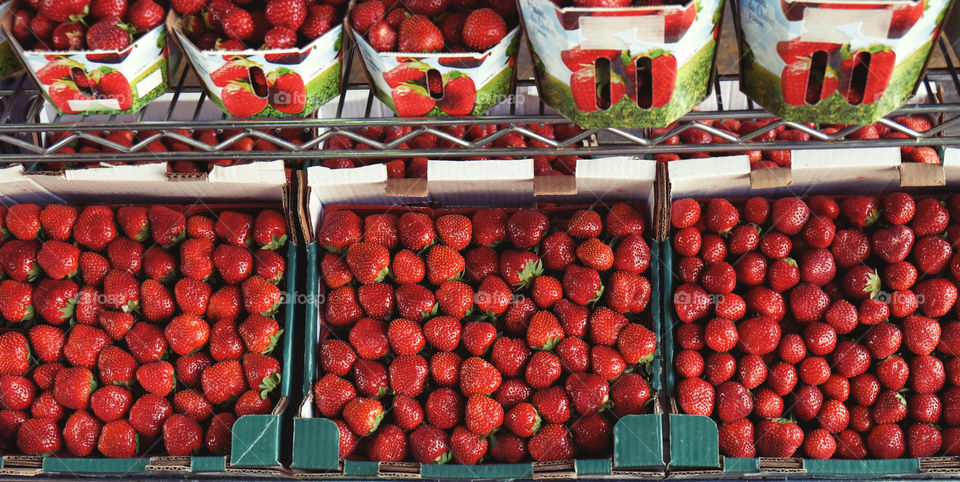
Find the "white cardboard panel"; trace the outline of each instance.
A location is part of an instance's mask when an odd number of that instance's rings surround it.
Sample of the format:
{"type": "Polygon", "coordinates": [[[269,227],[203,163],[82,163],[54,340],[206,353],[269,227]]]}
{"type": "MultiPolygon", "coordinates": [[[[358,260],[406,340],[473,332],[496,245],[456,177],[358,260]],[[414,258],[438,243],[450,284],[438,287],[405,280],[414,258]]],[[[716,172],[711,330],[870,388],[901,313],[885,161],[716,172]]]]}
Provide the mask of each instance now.
{"type": "Polygon", "coordinates": [[[452,161],[428,161],[428,183],[430,200],[449,207],[472,206],[521,206],[534,204],[533,187],[534,171],[532,159],[518,160],[452,161]]]}
{"type": "Polygon", "coordinates": [[[575,202],[603,204],[608,202],[646,200],[652,218],[654,202],[653,195],[657,167],[657,163],[649,160],[642,160],[631,157],[621,156],[592,159],[582,159],[577,161],[576,179],[577,191],[575,202]]]}
{"type": "Polygon", "coordinates": [[[46,204],[63,203],[62,199],[46,190],[33,179],[24,175],[23,165],[14,165],[0,169],[0,204],[7,205],[26,203],[46,204]]]}
{"type": "Polygon", "coordinates": [[[749,157],[745,155],[723,157],[687,159],[672,161],[667,164],[669,175],[671,194],[672,199],[691,197],[714,197],[718,196],[735,197],[749,197],[755,195],[750,186],[750,170],[749,157]]]}
{"type": "Polygon", "coordinates": [[[321,205],[338,203],[357,204],[391,204],[395,201],[386,195],[387,171],[383,163],[349,169],[331,169],[321,166],[307,167],[307,178],[310,189],[311,207],[311,214],[315,217],[314,222],[318,221],[319,212],[321,205]],[[319,204],[314,206],[314,201],[319,204]]]}
{"type": "Polygon", "coordinates": [[[873,193],[886,192],[898,189],[900,180],[899,167],[901,160],[900,149],[896,147],[887,148],[838,149],[796,150],[792,152],[793,185],[785,188],[790,194],[798,196],[817,193],[873,193]]]}

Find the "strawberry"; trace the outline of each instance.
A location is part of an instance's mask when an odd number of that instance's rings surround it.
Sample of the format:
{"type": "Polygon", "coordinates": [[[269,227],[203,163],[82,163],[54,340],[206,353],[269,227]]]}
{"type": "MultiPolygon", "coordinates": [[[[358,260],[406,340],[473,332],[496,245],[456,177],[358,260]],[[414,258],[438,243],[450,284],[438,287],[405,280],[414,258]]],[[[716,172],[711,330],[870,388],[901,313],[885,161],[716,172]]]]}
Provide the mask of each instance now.
{"type": "Polygon", "coordinates": [[[186,456],[199,452],[203,444],[203,431],[200,425],[195,421],[185,415],[175,414],[165,420],[162,428],[164,445],[168,454],[172,456],[186,456]]]}
{"type": "Polygon", "coordinates": [[[420,53],[424,53],[437,52],[442,50],[444,46],[443,36],[440,30],[425,16],[416,14],[406,18],[401,24],[399,28],[399,34],[398,47],[401,52],[420,53]]]}
{"type": "Polygon", "coordinates": [[[468,47],[477,51],[484,51],[494,46],[500,42],[506,34],[506,24],[502,17],[495,11],[489,8],[481,8],[471,12],[464,22],[462,32],[462,37],[464,44],[468,47]]]}
{"type": "Polygon", "coordinates": [[[48,205],[39,213],[39,218],[42,228],[49,238],[61,241],[69,239],[75,222],[77,218],[77,210],[75,207],[63,205],[48,205]]]}
{"type": "Polygon", "coordinates": [[[346,261],[349,268],[354,277],[363,284],[377,283],[383,280],[389,271],[390,255],[386,248],[377,244],[361,242],[350,246],[347,252],[346,261]]]}
{"type": "Polygon", "coordinates": [[[252,276],[244,281],[241,287],[244,301],[244,306],[248,313],[257,314],[269,315],[275,312],[279,307],[282,300],[282,296],[278,288],[267,280],[259,276],[252,276]]]}
{"type": "Polygon", "coordinates": [[[538,432],[528,441],[528,449],[532,458],[537,461],[548,461],[569,459],[573,457],[573,446],[569,435],[565,427],[560,424],[549,423],[542,426],[538,432]]]}
{"type": "Polygon", "coordinates": [[[307,40],[313,40],[320,37],[332,28],[339,20],[336,9],[332,5],[324,4],[314,4],[308,6],[308,11],[307,16],[300,28],[300,32],[307,40]]]}
{"type": "Polygon", "coordinates": [[[101,422],[108,423],[120,419],[124,417],[132,404],[132,397],[129,391],[125,388],[115,385],[108,385],[96,390],[90,397],[90,409],[101,422]]]}
{"type": "Polygon", "coordinates": [[[90,455],[96,447],[95,446],[101,430],[101,424],[86,411],[78,411],[69,417],[65,423],[63,431],[63,442],[69,452],[73,455],[79,457],[85,457],[90,455]]]}
{"type": "Polygon", "coordinates": [[[385,18],[385,4],[380,0],[366,0],[354,6],[350,13],[350,17],[351,27],[357,32],[364,35],[372,26],[385,18]]]}
{"type": "Polygon", "coordinates": [[[580,305],[586,305],[599,298],[602,294],[603,286],[600,279],[599,274],[596,270],[575,265],[569,265],[564,271],[564,275],[562,280],[563,290],[569,300],[580,305]]]}
{"type": "Polygon", "coordinates": [[[406,435],[403,430],[396,425],[392,424],[382,424],[376,432],[371,436],[367,450],[370,460],[381,462],[398,462],[404,460],[407,456],[408,451],[406,435]]]}
{"type": "Polygon", "coordinates": [[[443,464],[450,460],[452,456],[446,434],[432,425],[424,424],[419,427],[410,433],[409,440],[410,447],[414,460],[422,464],[443,464]]]}
{"type": "Polygon", "coordinates": [[[204,439],[204,444],[210,452],[220,455],[229,453],[232,439],[232,428],[235,418],[232,414],[225,412],[214,416],[209,426],[204,439]]]}
{"type": "Polygon", "coordinates": [[[423,389],[424,384],[428,375],[429,368],[426,361],[420,355],[400,355],[391,362],[389,367],[390,387],[394,392],[413,397],[419,396],[423,389]]]}
{"type": "Polygon", "coordinates": [[[17,447],[21,453],[28,455],[46,455],[55,453],[59,451],[62,445],[61,433],[54,420],[42,418],[33,418],[24,421],[17,432],[17,447]]]}
{"type": "Polygon", "coordinates": [[[376,400],[367,398],[354,398],[345,405],[343,411],[343,417],[352,431],[359,436],[365,436],[374,432],[380,424],[384,414],[381,403],[376,400]]]}
{"type": "Polygon", "coordinates": [[[32,304],[32,290],[30,285],[25,283],[8,279],[0,282],[0,312],[6,320],[15,323],[19,323],[33,319],[34,311],[32,304]]]}
{"type": "Polygon", "coordinates": [[[121,22],[121,19],[117,17],[107,17],[90,26],[86,35],[86,39],[87,47],[92,50],[124,50],[131,42],[131,27],[121,22]]]}
{"type": "Polygon", "coordinates": [[[883,423],[875,426],[870,432],[867,437],[867,445],[871,454],[875,457],[883,459],[890,458],[899,458],[905,451],[905,442],[902,429],[897,424],[887,423],[883,423]]]}

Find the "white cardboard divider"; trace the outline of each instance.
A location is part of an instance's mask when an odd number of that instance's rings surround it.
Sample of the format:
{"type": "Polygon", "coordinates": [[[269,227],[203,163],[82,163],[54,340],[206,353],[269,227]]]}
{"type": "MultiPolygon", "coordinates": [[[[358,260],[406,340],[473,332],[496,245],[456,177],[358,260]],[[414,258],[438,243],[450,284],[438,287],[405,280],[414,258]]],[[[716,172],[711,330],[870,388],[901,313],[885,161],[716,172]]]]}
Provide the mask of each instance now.
{"type": "Polygon", "coordinates": [[[734,156],[722,158],[689,159],[670,162],[668,165],[672,199],[691,197],[699,198],[712,197],[745,198],[756,196],[804,196],[816,194],[846,194],[890,192],[900,188],[900,156],[899,147],[887,148],[795,150],[792,157],[793,182],[789,186],[767,189],[751,189],[750,170],[748,156],[734,156]]]}
{"type": "Polygon", "coordinates": [[[618,201],[646,199],[652,220],[654,203],[654,186],[658,163],[647,160],[640,160],[632,157],[620,156],[595,159],[582,159],[577,161],[576,176],[577,194],[571,197],[571,202],[580,203],[601,203],[618,201]]]}
{"type": "Polygon", "coordinates": [[[64,203],[62,199],[47,191],[31,178],[24,175],[24,167],[18,164],[0,169],[0,204],[7,205],[26,203],[47,204],[64,203]]]}
{"type": "Polygon", "coordinates": [[[428,183],[430,199],[448,207],[473,206],[517,206],[532,205],[534,201],[534,168],[532,159],[516,160],[453,161],[445,160],[428,161],[428,183]]]}
{"type": "Polygon", "coordinates": [[[751,189],[749,156],[744,155],[711,158],[696,158],[673,161],[667,164],[669,175],[671,196],[675,199],[689,197],[695,197],[699,198],[723,196],[730,197],[749,197],[755,195],[755,191],[751,189]]]}
{"type": "Polygon", "coordinates": [[[313,204],[314,200],[318,203],[317,207],[327,204],[391,204],[395,201],[387,196],[387,169],[382,163],[348,169],[331,169],[320,166],[307,167],[307,178],[310,189],[311,213],[316,213],[320,209],[314,209],[313,204]]]}
{"type": "Polygon", "coordinates": [[[900,148],[896,147],[884,148],[794,150],[792,154],[793,185],[785,188],[792,195],[800,195],[826,193],[872,193],[884,192],[898,189],[900,182],[899,166],[901,162],[900,148]]]}

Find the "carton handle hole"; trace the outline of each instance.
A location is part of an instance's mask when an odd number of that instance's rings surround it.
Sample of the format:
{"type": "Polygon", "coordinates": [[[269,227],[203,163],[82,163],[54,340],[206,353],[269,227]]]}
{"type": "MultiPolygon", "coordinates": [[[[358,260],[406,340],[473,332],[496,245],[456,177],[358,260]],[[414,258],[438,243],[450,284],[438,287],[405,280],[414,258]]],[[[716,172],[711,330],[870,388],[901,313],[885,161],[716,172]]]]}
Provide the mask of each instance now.
{"type": "Polygon", "coordinates": [[[268,87],[265,75],[260,67],[254,66],[249,69],[249,74],[251,85],[256,96],[262,98],[266,98],[268,94],[268,87]]]}
{"type": "Polygon", "coordinates": [[[805,102],[810,105],[816,104],[821,100],[821,96],[824,88],[824,83],[826,75],[826,71],[829,55],[824,51],[816,51],[811,58],[811,67],[808,78],[807,87],[805,95],[805,102]]]}
{"type": "Polygon", "coordinates": [[[426,75],[428,88],[430,95],[433,99],[441,99],[444,95],[444,90],[442,76],[440,72],[436,69],[429,69],[426,75]]]}
{"type": "Polygon", "coordinates": [[[653,89],[652,62],[649,57],[640,57],[636,63],[636,97],[638,106],[642,108],[648,108],[652,107],[653,101],[653,89]]]}
{"type": "Polygon", "coordinates": [[[84,69],[77,67],[72,67],[70,71],[71,77],[80,93],[86,96],[91,96],[93,95],[89,80],[84,69]]]}
{"type": "Polygon", "coordinates": [[[868,52],[857,52],[852,59],[853,65],[849,88],[846,96],[847,102],[853,105],[858,105],[862,104],[866,85],[869,77],[871,60],[871,54],[868,52]]]}
{"type": "Polygon", "coordinates": [[[609,59],[604,57],[600,57],[595,62],[595,77],[597,97],[597,107],[601,110],[607,110],[611,105],[611,63],[609,59]]]}

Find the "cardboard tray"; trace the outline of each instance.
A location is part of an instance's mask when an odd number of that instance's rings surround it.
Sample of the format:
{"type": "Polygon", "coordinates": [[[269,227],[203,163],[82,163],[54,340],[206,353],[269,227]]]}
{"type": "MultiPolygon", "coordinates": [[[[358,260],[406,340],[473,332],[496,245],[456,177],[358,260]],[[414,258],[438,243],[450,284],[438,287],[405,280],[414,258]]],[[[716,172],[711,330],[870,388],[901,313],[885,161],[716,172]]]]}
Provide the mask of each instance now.
{"type": "MultiPolygon", "coordinates": [[[[382,463],[363,461],[339,460],[337,451],[339,438],[336,425],[328,419],[313,417],[312,385],[317,378],[317,346],[322,322],[320,296],[324,291],[319,272],[319,261],[323,250],[313,238],[313,233],[320,225],[325,203],[321,202],[315,189],[325,178],[322,171],[312,169],[298,174],[296,189],[300,208],[299,217],[306,247],[307,269],[306,293],[310,295],[306,311],[304,359],[303,401],[294,424],[292,469],[299,478],[396,478],[400,477],[462,479],[516,479],[550,477],[588,477],[604,475],[629,475],[660,476],[663,472],[663,418],[661,414],[661,351],[659,343],[650,381],[655,413],[624,417],[614,427],[613,459],[583,459],[546,463],[463,465],[424,465],[413,463],[382,463]]],[[[373,197],[367,205],[347,206],[330,206],[326,209],[358,209],[364,212],[381,212],[386,209],[409,209],[435,214],[471,211],[388,206],[377,206],[383,198],[373,197]]],[[[651,300],[660,299],[660,241],[652,240],[651,244],[652,260],[649,275],[652,285],[651,300]]],[[[656,336],[660,340],[658,324],[662,308],[651,302],[649,319],[656,336]]],[[[647,193],[639,189],[632,192],[633,198],[643,200],[646,193],[653,202],[654,184],[646,183],[647,193]]],[[[660,216],[660,203],[650,202],[650,212],[660,216]]],[[[564,212],[572,210],[578,206],[562,206],[546,210],[564,212]]],[[[477,196],[473,205],[482,205],[487,198],[477,196]]],[[[650,231],[656,239],[657,226],[651,222],[650,231]]]]}
{"type": "MultiPolygon", "coordinates": [[[[681,323],[675,317],[671,299],[677,282],[671,274],[676,260],[671,239],[667,238],[661,245],[663,303],[662,307],[665,397],[669,397],[667,423],[669,446],[668,474],[672,478],[705,478],[754,476],[785,477],[792,473],[801,473],[807,476],[851,478],[864,477],[920,477],[924,474],[940,477],[960,470],[960,457],[846,460],[842,459],[818,460],[799,458],[733,458],[719,455],[717,423],[710,417],[680,414],[673,399],[676,377],[672,362],[674,354],[674,327],[681,323]]],[[[792,186],[769,189],[751,189],[747,156],[735,156],[722,165],[706,158],[669,162],[671,190],[670,200],[690,197],[704,199],[715,197],[743,199],[757,195],[767,197],[808,196],[818,194],[848,195],[858,193],[881,194],[901,190],[898,147],[857,150],[794,151],[803,167],[795,176],[792,186]],[[835,169],[824,169],[826,163],[835,169]],[[831,158],[843,153],[837,160],[831,158]]],[[[960,149],[946,149],[943,169],[947,172],[948,185],[953,191],[960,183],[960,149]]],[[[921,188],[909,188],[908,192],[944,192],[941,186],[929,185],[921,188]]]]}
{"type": "Polygon", "coordinates": [[[25,50],[12,35],[12,26],[17,0],[11,0],[0,18],[0,25],[9,45],[20,60],[45,98],[63,113],[131,113],[139,110],[168,89],[170,81],[179,64],[179,49],[169,49],[165,27],[160,25],[142,34],[123,50],[53,51],[25,50]],[[130,85],[130,98],[116,99],[88,89],[78,91],[72,77],[68,79],[63,76],[51,82],[41,82],[39,71],[56,62],[67,65],[77,74],[87,77],[120,73],[130,85]],[[50,88],[55,85],[62,88],[63,95],[57,94],[55,99],[51,97],[50,88]]]}
{"type": "MultiPolygon", "coordinates": [[[[165,175],[165,164],[125,166],[133,169],[114,168],[126,175],[112,179],[108,176],[91,176],[71,177],[70,172],[58,174],[42,173],[25,173],[20,165],[0,169],[0,203],[7,205],[22,203],[53,204],[102,204],[106,201],[115,204],[173,203],[184,202],[192,210],[261,208],[269,206],[281,209],[292,219],[284,183],[271,185],[267,188],[257,182],[258,172],[231,172],[232,180],[214,179],[197,179],[185,182],[177,182],[158,175],[155,166],[161,166],[165,175]]],[[[279,477],[286,456],[284,427],[290,413],[288,409],[292,395],[295,339],[301,336],[295,317],[297,306],[295,297],[293,303],[288,303],[278,314],[284,330],[282,341],[276,352],[281,362],[280,396],[270,415],[245,415],[236,421],[233,429],[232,448],[230,456],[204,456],[190,457],[146,456],[128,459],[57,457],[39,457],[7,455],[0,458],[0,475],[19,475],[69,474],[74,476],[87,475],[143,475],[161,473],[228,473],[233,476],[261,474],[279,477]]],[[[298,244],[291,238],[285,253],[287,268],[284,291],[296,294],[299,259],[298,244]]],[[[82,174],[101,169],[75,171],[82,174]]],[[[289,223],[288,231],[295,226],[289,223]]]]}
{"type": "Polygon", "coordinates": [[[664,127],[690,111],[709,94],[715,75],[715,57],[724,7],[724,0],[689,0],[677,5],[612,8],[559,7],[551,0],[520,0],[519,4],[535,70],[538,88],[545,102],[565,116],[585,128],[616,127],[664,127]],[[600,98],[598,89],[604,91],[600,98]]]}

